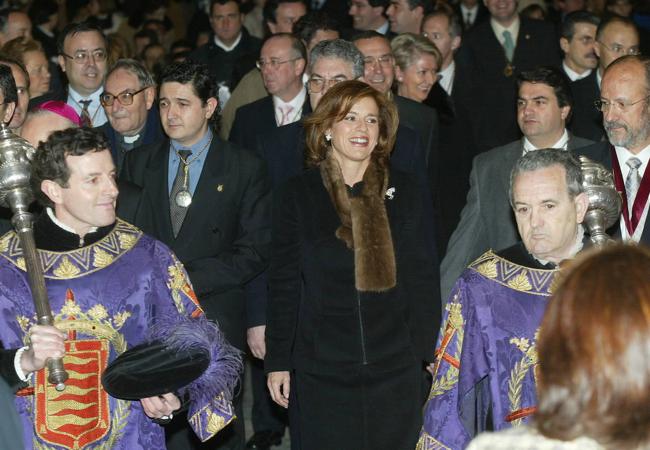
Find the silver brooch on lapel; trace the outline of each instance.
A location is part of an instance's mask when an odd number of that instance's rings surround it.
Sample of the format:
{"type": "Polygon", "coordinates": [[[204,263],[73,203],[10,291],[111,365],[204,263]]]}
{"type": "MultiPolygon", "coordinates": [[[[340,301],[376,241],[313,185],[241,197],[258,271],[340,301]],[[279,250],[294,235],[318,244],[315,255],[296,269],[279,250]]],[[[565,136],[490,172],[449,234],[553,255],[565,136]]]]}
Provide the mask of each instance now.
{"type": "Polygon", "coordinates": [[[388,188],[385,194],[385,197],[390,200],[391,200],[395,197],[394,196],[396,190],[395,187],[392,187],[388,188]]]}

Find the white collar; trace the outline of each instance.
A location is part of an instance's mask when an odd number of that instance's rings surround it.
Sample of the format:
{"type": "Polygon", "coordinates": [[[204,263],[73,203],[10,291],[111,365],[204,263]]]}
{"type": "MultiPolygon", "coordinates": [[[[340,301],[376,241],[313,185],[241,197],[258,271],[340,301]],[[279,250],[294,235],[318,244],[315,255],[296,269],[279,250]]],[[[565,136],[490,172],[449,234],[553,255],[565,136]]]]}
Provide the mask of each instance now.
{"type": "MultiPolygon", "coordinates": [[[[566,128],[565,128],[563,133],[559,140],[549,148],[553,148],[566,150],[567,149],[569,137],[566,128]]],[[[538,150],[538,148],[533,145],[528,139],[527,137],[524,137],[523,154],[525,154],[530,151],[538,150]]]]}
{"type": "Polygon", "coordinates": [[[505,31],[509,31],[512,37],[514,43],[516,48],[517,41],[520,25],[520,20],[518,15],[516,15],[512,23],[507,27],[505,27],[493,19],[490,19],[491,26],[499,42],[503,45],[504,41],[503,32],[505,31]]]}
{"type": "Polygon", "coordinates": [[[381,34],[385,36],[388,31],[390,26],[390,23],[386,20],[380,27],[375,30],[376,31],[381,34]]]}
{"type": "Polygon", "coordinates": [[[451,60],[453,61],[444,69],[438,73],[440,77],[438,82],[441,86],[450,96],[453,88],[454,77],[455,71],[455,61],[451,60]]]}
{"type": "Polygon", "coordinates": [[[472,15],[472,18],[478,11],[479,6],[478,3],[473,7],[471,8],[466,7],[465,5],[461,3],[460,6],[462,12],[464,16],[466,16],[468,12],[472,15]]]}
{"type": "Polygon", "coordinates": [[[229,46],[224,43],[216,36],[216,33],[214,36],[214,41],[215,45],[216,45],[225,51],[228,52],[232,51],[240,42],[243,32],[242,34],[241,30],[238,36],[232,45],[229,46]]]}
{"type": "Polygon", "coordinates": [[[68,89],[69,96],[77,103],[83,100],[91,99],[93,105],[100,102],[100,95],[103,90],[103,86],[101,86],[95,91],[88,96],[84,97],[79,93],[71,86],[69,84],[68,89]]]}
{"type": "MultiPolygon", "coordinates": [[[[56,217],[54,212],[52,208],[48,207],[47,206],[46,211],[49,217],[56,225],[64,230],[74,234],[78,235],[77,231],[62,222],[56,217]]],[[[99,227],[90,227],[87,233],[91,233],[96,231],[99,227]]]]}
{"type": "Polygon", "coordinates": [[[291,120],[287,123],[292,123],[298,121],[302,114],[302,110],[306,97],[306,89],[303,84],[303,86],[299,92],[291,101],[285,102],[278,97],[272,96],[274,107],[276,113],[277,123],[281,123],[282,114],[281,110],[283,106],[291,106],[293,109],[291,115],[291,120]]]}
{"type": "Polygon", "coordinates": [[[650,145],[648,145],[638,153],[634,154],[627,149],[623,147],[617,146],[614,147],[617,158],[619,162],[619,165],[623,179],[626,179],[628,173],[630,169],[626,162],[629,158],[634,157],[638,158],[641,162],[641,166],[639,168],[639,173],[642,177],[650,161],[650,145]]]}
{"type": "Polygon", "coordinates": [[[573,70],[563,61],[562,64],[564,70],[567,75],[570,79],[572,81],[576,81],[585,78],[591,74],[592,70],[593,69],[589,69],[585,71],[581,74],[576,72],[573,70]]]}

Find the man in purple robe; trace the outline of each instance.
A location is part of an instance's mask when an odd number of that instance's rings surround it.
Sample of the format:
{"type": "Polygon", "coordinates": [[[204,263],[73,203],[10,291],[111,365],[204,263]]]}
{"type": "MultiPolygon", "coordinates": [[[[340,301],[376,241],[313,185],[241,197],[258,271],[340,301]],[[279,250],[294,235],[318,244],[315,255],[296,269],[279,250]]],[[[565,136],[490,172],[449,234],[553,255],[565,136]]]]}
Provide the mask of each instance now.
{"type": "MultiPolygon", "coordinates": [[[[165,449],[163,422],[181,409],[182,399],[173,392],[132,402],[111,398],[102,386],[101,375],[109,362],[128,349],[146,341],[152,327],[175,326],[185,321],[198,325],[207,323],[182,265],[165,245],[115,216],[115,202],[118,194],[113,161],[105,139],[98,133],[89,129],[69,129],[56,132],[38,150],[32,165],[32,182],[34,191],[46,208],[34,225],[34,235],[44,273],[55,326],[37,326],[22,250],[16,233],[10,232],[0,238],[0,339],[6,349],[0,363],[3,377],[18,391],[15,404],[22,421],[24,446],[29,449],[165,449]],[[58,392],[47,380],[45,364],[49,357],[62,357],[69,375],[64,392],[58,392]]],[[[188,420],[201,440],[209,439],[234,418],[228,390],[237,380],[237,360],[230,357],[230,372],[215,383],[222,389],[188,399],[188,420]]],[[[206,372],[215,373],[214,357],[206,372]]],[[[230,346],[224,343],[220,349],[228,354],[230,346]]]]}
{"type": "Polygon", "coordinates": [[[588,199],[582,188],[582,175],[579,161],[568,152],[555,148],[526,153],[515,165],[510,177],[510,200],[522,242],[496,253],[489,250],[470,265],[459,278],[448,301],[436,348],[436,359],[430,368],[433,375],[433,383],[424,413],[424,423],[417,449],[464,449],[475,434],[486,429],[497,430],[526,423],[535,409],[536,401],[535,387],[536,337],[560,262],[571,258],[583,247],[584,231],[581,224],[588,205],[588,199]]]}

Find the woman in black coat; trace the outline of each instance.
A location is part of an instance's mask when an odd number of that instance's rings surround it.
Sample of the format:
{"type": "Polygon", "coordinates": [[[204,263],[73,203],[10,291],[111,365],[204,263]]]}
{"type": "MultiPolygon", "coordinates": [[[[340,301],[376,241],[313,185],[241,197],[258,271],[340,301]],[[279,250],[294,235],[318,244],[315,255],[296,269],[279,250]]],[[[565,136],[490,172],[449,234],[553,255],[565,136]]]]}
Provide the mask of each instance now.
{"type": "Polygon", "coordinates": [[[360,81],[345,81],[330,88],[305,123],[309,171],[289,181],[276,195],[273,217],[273,252],[269,274],[270,298],[267,316],[265,369],[272,398],[281,406],[299,409],[298,422],[290,425],[297,428],[303,450],[414,449],[421,422],[421,408],[426,395],[423,391],[422,374],[424,362],[433,360],[434,333],[439,323],[440,306],[436,301],[436,278],[426,252],[421,222],[421,196],[415,183],[406,175],[388,168],[388,159],[394,143],[398,120],[395,106],[385,96],[360,81]],[[289,388],[294,390],[289,404],[289,388]]]}

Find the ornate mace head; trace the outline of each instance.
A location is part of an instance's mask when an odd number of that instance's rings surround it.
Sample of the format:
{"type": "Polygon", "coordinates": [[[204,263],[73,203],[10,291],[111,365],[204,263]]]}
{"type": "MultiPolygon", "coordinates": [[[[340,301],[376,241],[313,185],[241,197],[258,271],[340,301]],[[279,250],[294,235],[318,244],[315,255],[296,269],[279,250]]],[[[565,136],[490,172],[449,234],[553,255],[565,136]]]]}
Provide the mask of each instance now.
{"type": "Polygon", "coordinates": [[[590,235],[592,242],[597,246],[603,246],[614,241],[606,234],[606,230],[616,223],[620,216],[622,201],[620,194],[615,187],[612,173],[603,166],[583,156],[580,156],[581,168],[583,175],[583,188],[588,197],[589,205],[585,216],[584,223],[590,235]]]}
{"type": "Polygon", "coordinates": [[[33,200],[33,193],[30,186],[30,162],[35,152],[35,148],[24,139],[14,134],[4,123],[0,123],[0,205],[11,208],[16,213],[22,213],[27,212],[29,206],[33,200]]]}

